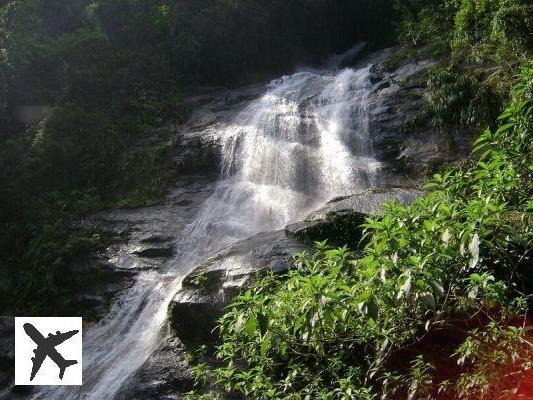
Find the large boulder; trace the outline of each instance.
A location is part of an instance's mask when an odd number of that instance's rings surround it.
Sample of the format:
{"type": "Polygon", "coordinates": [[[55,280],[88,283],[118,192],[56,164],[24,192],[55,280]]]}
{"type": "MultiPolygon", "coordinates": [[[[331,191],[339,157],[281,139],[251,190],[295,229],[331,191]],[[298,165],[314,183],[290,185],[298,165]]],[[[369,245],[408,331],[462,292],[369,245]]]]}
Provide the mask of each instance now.
{"type": "Polygon", "coordinates": [[[316,241],[327,240],[329,244],[341,246],[345,244],[355,248],[361,237],[361,224],[363,224],[367,215],[353,210],[341,210],[337,212],[325,213],[321,218],[312,218],[289,225],[284,229],[287,236],[296,238],[304,242],[312,243],[316,241]]]}
{"type": "Polygon", "coordinates": [[[361,225],[367,216],[377,214],[385,202],[396,201],[402,205],[410,204],[421,194],[419,190],[403,188],[390,188],[386,189],[372,189],[359,193],[334,199],[329,202],[324,206],[308,215],[304,220],[288,226],[284,229],[287,235],[308,242],[319,241],[327,239],[330,244],[337,245],[342,245],[346,244],[354,248],[358,246],[360,242],[362,231],[361,225]]]}
{"type": "Polygon", "coordinates": [[[294,255],[307,249],[307,245],[285,235],[284,230],[262,233],[227,247],[188,274],[183,281],[182,287],[177,293],[169,306],[169,310],[171,325],[184,344],[190,347],[206,343],[212,343],[217,338],[213,331],[217,320],[223,313],[222,309],[241,291],[252,283],[254,277],[258,272],[268,269],[279,272],[288,269],[292,264],[294,255]]]}
{"type": "Polygon", "coordinates": [[[194,384],[194,377],[187,358],[187,354],[182,344],[177,337],[167,337],[161,345],[136,373],[130,381],[116,397],[125,400],[164,399],[185,399],[186,397],[182,394],[187,392],[193,388],[194,384]]]}
{"type": "Polygon", "coordinates": [[[164,258],[171,257],[174,253],[174,245],[162,246],[163,245],[155,246],[151,245],[149,246],[141,246],[132,253],[136,255],[143,258],[164,258]]]}
{"type": "Polygon", "coordinates": [[[408,205],[413,203],[423,192],[417,189],[402,187],[394,187],[392,188],[376,188],[370,189],[348,196],[339,197],[329,201],[326,205],[311,213],[305,220],[322,220],[326,219],[328,215],[333,215],[341,213],[351,212],[372,215],[378,214],[382,209],[383,204],[388,202],[395,201],[402,205],[408,205]]]}

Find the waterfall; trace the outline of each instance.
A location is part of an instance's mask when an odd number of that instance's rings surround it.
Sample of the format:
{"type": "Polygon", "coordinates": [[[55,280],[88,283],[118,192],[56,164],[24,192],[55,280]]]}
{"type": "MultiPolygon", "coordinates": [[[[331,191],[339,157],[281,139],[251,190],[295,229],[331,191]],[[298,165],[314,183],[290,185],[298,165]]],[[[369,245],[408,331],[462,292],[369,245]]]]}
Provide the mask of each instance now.
{"type": "Polygon", "coordinates": [[[282,77],[268,84],[265,95],[250,103],[227,127],[207,130],[207,134],[211,135],[222,143],[222,156],[221,179],[213,195],[207,201],[194,224],[190,224],[182,250],[195,254],[201,251],[212,250],[262,231],[278,229],[302,217],[332,197],[353,193],[355,189],[367,188],[373,179],[378,163],[372,159],[372,148],[368,127],[367,99],[370,88],[369,67],[357,70],[347,69],[336,71],[308,71],[282,77]]]}
{"type": "Polygon", "coordinates": [[[263,95],[252,101],[226,125],[208,127],[204,133],[220,143],[222,158],[220,179],[213,194],[208,198],[195,219],[177,239],[178,254],[164,268],[140,273],[132,287],[115,301],[107,317],[84,336],[83,387],[43,387],[36,395],[36,399],[112,399],[150,356],[167,333],[165,329],[166,308],[173,295],[179,287],[182,277],[198,262],[217,249],[260,232],[278,229],[301,218],[333,197],[352,193],[371,186],[374,182],[379,165],[373,158],[371,137],[368,127],[368,95],[370,90],[369,67],[336,69],[330,62],[327,69],[302,71],[275,80],[266,86],[263,95]]]}

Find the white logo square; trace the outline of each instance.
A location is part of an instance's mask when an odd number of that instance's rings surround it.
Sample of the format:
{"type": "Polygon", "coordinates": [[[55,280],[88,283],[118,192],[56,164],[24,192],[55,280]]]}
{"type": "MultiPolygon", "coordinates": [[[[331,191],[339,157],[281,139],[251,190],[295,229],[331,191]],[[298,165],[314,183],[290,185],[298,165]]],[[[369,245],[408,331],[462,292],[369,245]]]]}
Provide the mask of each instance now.
{"type": "Polygon", "coordinates": [[[15,385],[82,385],[82,317],[15,317],[15,385]]]}

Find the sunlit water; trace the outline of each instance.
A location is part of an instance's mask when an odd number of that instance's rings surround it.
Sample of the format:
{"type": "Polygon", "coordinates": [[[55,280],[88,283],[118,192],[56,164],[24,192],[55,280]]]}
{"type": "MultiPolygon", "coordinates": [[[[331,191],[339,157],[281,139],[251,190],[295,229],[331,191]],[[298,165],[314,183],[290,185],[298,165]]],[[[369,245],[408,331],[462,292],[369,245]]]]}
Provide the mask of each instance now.
{"type": "Polygon", "coordinates": [[[337,56],[328,63],[326,69],[300,72],[274,80],[265,89],[264,95],[252,101],[227,126],[207,129],[205,133],[220,141],[222,150],[221,176],[215,191],[202,207],[193,223],[189,224],[178,241],[178,255],[164,268],[139,274],[133,287],[116,300],[108,316],[84,336],[83,387],[44,388],[34,397],[41,399],[112,399],[156,349],[166,334],[166,311],[168,303],[179,288],[183,275],[212,252],[236,241],[263,231],[278,229],[306,215],[332,197],[352,193],[371,186],[377,177],[379,165],[372,157],[372,145],[368,127],[369,67],[358,69],[336,69],[342,58],[337,56]]]}

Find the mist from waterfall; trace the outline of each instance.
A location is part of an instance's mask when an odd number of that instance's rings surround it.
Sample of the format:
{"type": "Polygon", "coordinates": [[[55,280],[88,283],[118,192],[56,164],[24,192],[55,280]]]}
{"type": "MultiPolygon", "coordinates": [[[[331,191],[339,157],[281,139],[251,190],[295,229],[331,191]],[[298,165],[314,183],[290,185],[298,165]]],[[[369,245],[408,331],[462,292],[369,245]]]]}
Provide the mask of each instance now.
{"type": "Polygon", "coordinates": [[[179,288],[182,277],[198,263],[220,248],[260,232],[278,229],[301,218],[333,197],[349,194],[371,186],[376,177],[379,165],[372,157],[372,144],[368,126],[368,95],[370,90],[369,67],[358,69],[339,69],[329,65],[328,69],[303,71],[277,79],[268,84],[263,95],[252,101],[227,125],[207,128],[204,133],[220,143],[222,151],[221,176],[214,192],[201,208],[194,222],[189,225],[177,241],[178,255],[163,268],[139,273],[133,286],[115,301],[108,316],[84,335],[84,385],[80,387],[43,388],[35,397],[41,399],[113,399],[154,351],[167,333],[165,329],[167,304],[179,288]]]}

